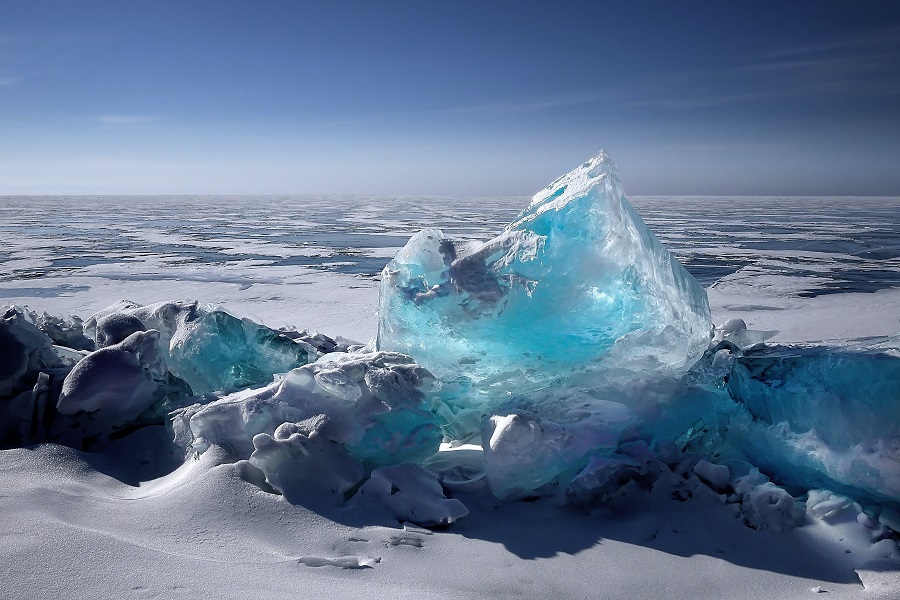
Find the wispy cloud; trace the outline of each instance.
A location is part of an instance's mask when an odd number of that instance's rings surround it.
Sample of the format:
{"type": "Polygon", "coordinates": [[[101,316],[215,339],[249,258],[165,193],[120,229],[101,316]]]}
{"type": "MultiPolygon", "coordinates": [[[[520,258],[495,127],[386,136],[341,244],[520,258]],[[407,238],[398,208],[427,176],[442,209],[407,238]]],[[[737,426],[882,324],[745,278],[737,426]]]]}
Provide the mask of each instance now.
{"type": "Polygon", "coordinates": [[[867,102],[880,98],[900,97],[900,28],[891,27],[872,31],[866,34],[822,44],[784,48],[760,54],[746,63],[701,70],[672,71],[653,74],[634,82],[624,102],[627,106],[649,107],[672,110],[688,110],[780,99],[792,99],[797,102],[818,102],[826,97],[867,102]]]}
{"type": "Polygon", "coordinates": [[[500,114],[525,113],[599,103],[611,99],[608,91],[586,91],[550,96],[519,101],[514,101],[478,104],[474,105],[436,109],[430,112],[437,114],[500,114]]]}
{"type": "Polygon", "coordinates": [[[20,80],[16,77],[12,77],[9,76],[5,77],[0,77],[0,87],[12,85],[18,82],[20,80]]]}
{"type": "Polygon", "coordinates": [[[898,46],[897,41],[900,37],[900,25],[892,25],[886,27],[874,29],[861,34],[831,41],[826,43],[789,47],[771,51],[765,54],[765,58],[774,59],[787,58],[815,54],[841,52],[868,52],[888,49],[896,54],[898,46]]]}
{"type": "Polygon", "coordinates": [[[95,121],[103,125],[112,126],[131,126],[144,125],[160,121],[162,117],[151,115],[134,115],[112,114],[100,115],[93,117],[95,121]]]}

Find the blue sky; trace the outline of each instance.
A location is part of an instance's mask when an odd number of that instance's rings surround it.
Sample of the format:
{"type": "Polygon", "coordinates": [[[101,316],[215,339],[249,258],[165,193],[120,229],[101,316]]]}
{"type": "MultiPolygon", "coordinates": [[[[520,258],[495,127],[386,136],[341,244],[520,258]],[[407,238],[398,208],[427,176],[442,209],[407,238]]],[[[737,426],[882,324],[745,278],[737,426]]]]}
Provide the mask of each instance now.
{"type": "Polygon", "coordinates": [[[0,194],[414,194],[463,195],[530,194],[604,147],[612,154],[630,195],[900,195],[900,3],[863,0],[855,2],[601,2],[328,2],[207,0],[97,1],[0,0],[0,194]]]}

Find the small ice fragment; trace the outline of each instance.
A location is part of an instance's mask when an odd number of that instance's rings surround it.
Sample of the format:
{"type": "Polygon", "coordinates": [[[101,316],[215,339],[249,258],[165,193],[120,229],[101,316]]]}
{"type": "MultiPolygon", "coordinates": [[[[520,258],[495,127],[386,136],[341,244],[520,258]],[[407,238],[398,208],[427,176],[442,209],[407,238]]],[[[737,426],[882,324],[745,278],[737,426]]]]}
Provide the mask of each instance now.
{"type": "Polygon", "coordinates": [[[809,511],[815,516],[819,518],[826,518],[834,515],[853,504],[852,500],[846,497],[832,494],[824,497],[811,493],[807,506],[809,511]]]}
{"type": "Polygon", "coordinates": [[[715,328],[712,344],[716,344],[723,341],[728,341],[742,349],[746,349],[756,345],[776,335],[779,331],[762,331],[748,330],[745,322],[739,318],[734,318],[727,321],[721,326],[715,328]]]}
{"type": "Polygon", "coordinates": [[[307,566],[313,567],[334,566],[347,569],[374,568],[376,564],[380,563],[381,557],[367,557],[351,555],[333,558],[329,558],[313,556],[305,556],[300,558],[298,562],[307,566]]]}
{"type": "Polygon", "coordinates": [[[741,512],[747,525],[758,530],[765,529],[782,532],[790,530],[796,525],[795,514],[795,499],[783,489],[778,487],[770,481],[755,468],[747,475],[735,480],[734,485],[735,490],[741,499],[741,512]]]}
{"type": "Polygon", "coordinates": [[[420,548],[424,547],[424,543],[423,539],[415,536],[407,535],[397,535],[389,537],[388,543],[392,546],[400,546],[402,545],[420,548]]]}
{"type": "Polygon", "coordinates": [[[701,460],[693,467],[693,472],[702,480],[713,487],[717,491],[724,491],[727,487],[729,479],[729,470],[727,466],[713,464],[705,460],[701,460]]]}
{"type": "Polygon", "coordinates": [[[327,431],[327,418],[309,419],[302,423],[284,423],[278,426],[273,436],[262,432],[253,438],[254,451],[249,460],[264,473],[268,483],[283,494],[284,498],[292,504],[309,503],[313,505],[323,504],[336,504],[342,502],[346,494],[364,479],[364,466],[350,456],[342,445],[329,440],[323,431],[327,431]]]}
{"type": "Polygon", "coordinates": [[[567,501],[574,506],[582,508],[589,508],[606,503],[616,491],[628,482],[644,474],[646,470],[639,461],[631,457],[618,457],[614,458],[598,457],[593,457],[588,465],[572,479],[565,492],[567,501]]]}
{"type": "Polygon", "coordinates": [[[427,529],[406,521],[405,520],[402,524],[404,531],[423,535],[433,535],[433,532],[427,529]]]}
{"type": "Polygon", "coordinates": [[[362,485],[354,498],[355,502],[374,502],[384,506],[401,522],[408,521],[421,526],[447,525],[468,514],[468,510],[458,499],[447,499],[436,476],[420,466],[408,463],[377,469],[373,472],[369,480],[362,485]]]}

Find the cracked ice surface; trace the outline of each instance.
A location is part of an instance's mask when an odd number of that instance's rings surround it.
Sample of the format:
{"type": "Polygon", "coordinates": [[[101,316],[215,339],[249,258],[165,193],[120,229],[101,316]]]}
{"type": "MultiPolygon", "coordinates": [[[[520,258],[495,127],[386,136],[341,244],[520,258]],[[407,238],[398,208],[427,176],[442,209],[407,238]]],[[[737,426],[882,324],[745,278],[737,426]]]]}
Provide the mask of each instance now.
{"type": "Polygon", "coordinates": [[[604,152],[535,194],[531,204],[498,236],[486,242],[472,242],[450,237],[435,229],[418,232],[383,271],[377,348],[407,353],[448,385],[443,394],[451,411],[443,416],[461,434],[470,433],[475,420],[515,394],[528,393],[561,378],[581,377],[594,378],[616,370],[645,375],[681,375],[702,356],[712,332],[706,292],[649,230],[625,198],[613,164],[604,152]]]}

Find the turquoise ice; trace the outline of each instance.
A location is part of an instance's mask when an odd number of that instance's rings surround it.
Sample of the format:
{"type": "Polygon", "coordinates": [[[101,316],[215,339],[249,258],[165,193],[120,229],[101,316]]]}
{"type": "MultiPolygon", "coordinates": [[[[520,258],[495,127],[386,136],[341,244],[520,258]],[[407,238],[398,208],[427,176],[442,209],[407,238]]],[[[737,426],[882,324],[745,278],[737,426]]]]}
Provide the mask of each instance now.
{"type": "Polygon", "coordinates": [[[448,409],[442,410],[449,429],[463,435],[470,433],[481,418],[516,394],[528,393],[564,379],[604,377],[611,372],[624,372],[646,376],[679,376],[701,357],[710,340],[711,322],[706,292],[649,230],[625,198],[612,161],[602,152],[535,195],[530,205],[496,237],[483,243],[452,238],[435,229],[417,233],[382,272],[377,348],[407,353],[447,385],[443,393],[448,409]]]}
{"type": "Polygon", "coordinates": [[[819,487],[877,500],[900,501],[900,338],[858,342],[839,346],[771,346],[756,348],[737,358],[728,379],[728,394],[746,411],[732,420],[727,439],[744,453],[754,465],[785,482],[804,489],[819,487]]]}
{"type": "Polygon", "coordinates": [[[290,338],[282,332],[276,331],[245,318],[237,318],[220,309],[201,306],[196,302],[162,302],[145,306],[123,301],[91,317],[86,324],[87,332],[94,336],[100,346],[116,343],[136,331],[153,329],[159,332],[159,346],[171,373],[189,384],[194,394],[203,394],[218,391],[228,391],[267,384],[272,381],[273,374],[283,373],[313,361],[319,356],[317,350],[308,343],[290,338]]]}

